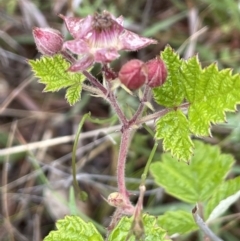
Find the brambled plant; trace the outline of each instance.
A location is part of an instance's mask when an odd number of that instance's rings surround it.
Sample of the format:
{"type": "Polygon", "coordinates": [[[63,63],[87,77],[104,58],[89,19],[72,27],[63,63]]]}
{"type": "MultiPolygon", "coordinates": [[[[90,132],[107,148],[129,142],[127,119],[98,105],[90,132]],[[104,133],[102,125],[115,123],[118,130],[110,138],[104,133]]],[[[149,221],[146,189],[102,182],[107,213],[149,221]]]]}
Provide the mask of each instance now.
{"type": "MultiPolygon", "coordinates": [[[[44,55],[38,60],[30,60],[29,63],[40,82],[46,85],[44,91],[56,91],[66,88],[66,99],[71,106],[81,99],[81,91],[85,90],[94,96],[103,98],[112,106],[121,124],[120,133],[121,137],[117,168],[117,176],[118,192],[110,194],[107,200],[109,204],[116,208],[109,226],[106,240],[171,240],[172,235],[189,233],[194,230],[201,229],[205,235],[213,240],[221,240],[208,228],[207,224],[218,217],[240,196],[240,178],[224,181],[233,164],[233,158],[229,155],[221,154],[219,148],[209,146],[200,142],[193,142],[190,136],[210,136],[210,123],[226,122],[225,111],[236,112],[236,106],[240,101],[240,74],[233,75],[231,69],[218,70],[216,62],[203,69],[197,55],[186,60],[181,58],[170,46],[166,46],[164,50],[155,58],[145,63],[137,59],[131,60],[123,65],[118,73],[113,70],[110,65],[115,60],[120,57],[119,51],[136,51],[152,44],[157,44],[157,40],[141,37],[123,27],[123,17],[116,18],[108,11],[83,18],[67,17],[60,15],[73,39],[65,41],[61,33],[54,29],[34,28],[33,34],[38,50],[44,55]],[[146,165],[140,185],[140,195],[136,205],[132,205],[125,183],[125,165],[132,136],[137,129],[148,123],[154,123],[155,135],[154,133],[155,144],[146,165]],[[169,212],[158,217],[142,213],[145,182],[149,169],[157,184],[165,188],[166,192],[185,202],[195,205],[191,213],[180,210],[175,212],[169,212]],[[121,109],[117,99],[118,91],[122,86],[129,94],[138,93],[139,105],[132,117],[127,119],[125,111],[121,109]],[[151,163],[159,139],[163,139],[163,148],[167,153],[162,155],[162,161],[151,163]],[[103,81],[101,82],[91,74],[91,69],[95,63],[101,63],[103,81]],[[155,112],[151,104],[152,99],[164,109],[155,112]],[[144,109],[148,109],[153,112],[147,115],[144,109]]],[[[87,223],[77,216],[69,216],[57,222],[58,231],[53,231],[43,240],[47,241],[80,240],[104,240],[92,223],[87,223]]]]}

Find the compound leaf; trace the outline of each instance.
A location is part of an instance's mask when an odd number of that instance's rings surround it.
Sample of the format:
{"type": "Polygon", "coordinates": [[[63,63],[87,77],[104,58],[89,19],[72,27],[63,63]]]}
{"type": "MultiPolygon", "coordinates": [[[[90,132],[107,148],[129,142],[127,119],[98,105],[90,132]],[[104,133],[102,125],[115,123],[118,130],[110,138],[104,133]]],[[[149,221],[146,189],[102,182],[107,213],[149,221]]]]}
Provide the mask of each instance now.
{"type": "Polygon", "coordinates": [[[53,231],[51,231],[47,237],[45,237],[44,241],[80,241],[78,240],[85,241],[103,241],[103,239],[99,232],[98,232],[93,224],[84,222],[80,217],[76,216],[66,216],[65,218],[57,221],[56,225],[58,229],[59,230],[53,231]]]}
{"type": "Polygon", "coordinates": [[[183,87],[181,81],[179,72],[181,67],[182,61],[177,53],[169,46],[167,46],[161,54],[161,57],[164,61],[167,68],[168,74],[166,82],[161,86],[153,89],[154,98],[156,102],[160,105],[162,105],[168,107],[172,107],[179,106],[182,102],[184,98],[184,94],[183,87]]]}
{"type": "MultiPolygon", "coordinates": [[[[236,110],[236,106],[240,101],[240,74],[233,75],[231,69],[226,69],[219,71],[216,63],[212,64],[206,68],[202,68],[197,55],[186,60],[181,59],[177,53],[173,51],[171,47],[167,46],[161,54],[161,57],[165,63],[168,71],[168,76],[166,82],[161,86],[153,89],[154,99],[159,105],[175,109],[180,106],[184,99],[188,101],[189,104],[187,117],[188,123],[184,133],[186,137],[188,132],[197,136],[206,136],[211,135],[210,130],[211,123],[221,123],[225,121],[226,116],[225,112],[230,111],[232,112],[236,110]]],[[[175,135],[168,135],[168,140],[164,141],[166,137],[162,137],[165,144],[165,150],[171,150],[171,154],[179,158],[179,153],[172,147],[166,145],[166,143],[171,143],[171,140],[176,140],[175,135]]],[[[189,158],[189,152],[181,159],[189,158]]],[[[158,122],[164,125],[163,120],[158,122]]],[[[190,145],[190,140],[188,139],[188,145],[190,145]]],[[[171,126],[169,126],[171,132],[171,126]]]]}
{"type": "Polygon", "coordinates": [[[156,124],[156,133],[155,138],[158,139],[162,139],[163,137],[163,147],[165,151],[166,151],[170,150],[172,154],[180,160],[189,161],[192,154],[193,143],[192,142],[190,137],[189,124],[187,119],[183,112],[179,110],[175,111],[171,111],[166,114],[166,115],[159,119],[158,120],[156,124]]]}
{"type": "MultiPolygon", "coordinates": [[[[151,240],[165,241],[170,240],[165,237],[166,235],[166,231],[159,226],[157,222],[157,218],[153,216],[145,214],[144,214],[142,219],[144,228],[144,238],[142,239],[137,239],[140,241],[153,241],[151,240]]],[[[136,239],[135,234],[131,233],[132,229],[133,218],[123,217],[119,222],[112,232],[110,234],[108,238],[108,241],[126,241],[126,238],[129,237],[128,241],[135,241],[136,239]]]]}
{"type": "Polygon", "coordinates": [[[168,232],[169,235],[178,234],[184,234],[198,229],[198,226],[196,225],[192,215],[190,212],[180,210],[178,211],[169,211],[165,213],[165,214],[158,217],[158,219],[157,223],[168,232]]]}
{"type": "Polygon", "coordinates": [[[67,100],[71,104],[73,104],[80,99],[81,89],[81,85],[85,78],[81,73],[72,73],[67,71],[70,65],[61,55],[56,55],[51,57],[47,56],[43,56],[38,60],[30,60],[29,62],[35,74],[39,79],[39,82],[46,85],[44,91],[51,91],[53,92],[61,90],[59,89],[70,87],[70,89],[66,95],[67,100]]]}
{"type": "Polygon", "coordinates": [[[206,207],[206,217],[208,217],[208,218],[207,222],[213,220],[218,217],[222,215],[233,203],[239,199],[240,195],[240,176],[235,178],[227,181],[221,184],[214,192],[206,207]]]}
{"type": "Polygon", "coordinates": [[[194,142],[196,150],[189,166],[186,163],[178,162],[176,158],[171,157],[171,155],[167,153],[162,155],[162,160],[151,164],[150,169],[156,183],[164,188],[166,192],[186,202],[194,204],[197,202],[202,202],[206,201],[210,198],[214,191],[223,181],[234,162],[232,156],[225,154],[221,154],[218,146],[211,146],[198,141],[194,142]]]}

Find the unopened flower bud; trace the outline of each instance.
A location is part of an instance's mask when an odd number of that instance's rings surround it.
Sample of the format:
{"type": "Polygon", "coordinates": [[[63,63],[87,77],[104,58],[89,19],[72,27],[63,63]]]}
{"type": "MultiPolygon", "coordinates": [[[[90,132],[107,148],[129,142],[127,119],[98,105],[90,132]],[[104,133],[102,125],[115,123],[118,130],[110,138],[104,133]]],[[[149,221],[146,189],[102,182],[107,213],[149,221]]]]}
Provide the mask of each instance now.
{"type": "Polygon", "coordinates": [[[146,81],[146,83],[149,87],[154,88],[163,85],[166,80],[167,76],[167,69],[165,65],[163,60],[159,57],[156,58],[151,60],[146,63],[146,65],[148,73],[148,77],[146,81]]]}
{"type": "Polygon", "coordinates": [[[33,35],[37,48],[39,52],[45,55],[49,55],[51,56],[59,52],[62,48],[62,47],[64,40],[62,34],[57,30],[50,28],[39,28],[35,27],[33,30],[33,35]]]}
{"type": "Polygon", "coordinates": [[[137,59],[132,59],[134,60],[131,60],[122,66],[121,70],[119,72],[119,78],[122,84],[124,84],[127,88],[131,90],[135,90],[141,87],[145,82],[147,77],[147,73],[146,68],[144,62],[141,61],[137,59]]]}
{"type": "Polygon", "coordinates": [[[114,192],[109,195],[107,200],[109,205],[116,207],[120,207],[124,206],[124,200],[122,194],[121,194],[117,192],[114,192]]]}

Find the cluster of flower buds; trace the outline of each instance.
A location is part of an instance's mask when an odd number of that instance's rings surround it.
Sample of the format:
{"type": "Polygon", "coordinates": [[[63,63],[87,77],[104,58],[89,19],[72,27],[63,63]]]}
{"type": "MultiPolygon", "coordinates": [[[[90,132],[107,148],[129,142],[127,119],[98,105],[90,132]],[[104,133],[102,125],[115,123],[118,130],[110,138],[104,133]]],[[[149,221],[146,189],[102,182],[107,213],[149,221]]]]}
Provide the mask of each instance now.
{"type": "Polygon", "coordinates": [[[155,58],[145,63],[137,59],[131,60],[122,66],[122,67],[119,72],[118,76],[122,84],[124,84],[127,88],[131,90],[135,90],[139,88],[145,84],[152,88],[158,87],[162,85],[166,81],[167,77],[167,69],[163,61],[160,57],[155,58]]]}

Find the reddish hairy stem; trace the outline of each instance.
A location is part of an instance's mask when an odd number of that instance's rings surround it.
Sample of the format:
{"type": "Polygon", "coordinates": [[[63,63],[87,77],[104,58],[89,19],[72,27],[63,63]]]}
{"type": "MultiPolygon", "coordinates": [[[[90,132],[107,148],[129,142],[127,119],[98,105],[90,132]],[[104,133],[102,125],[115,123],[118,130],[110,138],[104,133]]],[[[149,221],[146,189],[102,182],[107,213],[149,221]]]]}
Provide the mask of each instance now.
{"type": "Polygon", "coordinates": [[[127,120],[119,106],[116,100],[116,98],[112,92],[110,88],[110,86],[108,90],[92,75],[87,71],[85,70],[82,72],[91,83],[96,87],[105,95],[107,99],[110,103],[114,109],[120,120],[123,125],[123,126],[127,125],[127,120]]]}
{"type": "Polygon", "coordinates": [[[147,86],[145,86],[143,97],[139,106],[136,112],[130,121],[126,122],[126,124],[122,129],[123,133],[122,134],[120,146],[118,162],[117,171],[117,176],[119,192],[123,195],[126,200],[130,203],[128,196],[128,193],[125,184],[125,167],[127,155],[128,152],[131,135],[131,131],[130,129],[131,125],[135,124],[136,120],[140,117],[142,113],[144,108],[144,104],[149,98],[150,88],[147,86]]]}
{"type": "MultiPolygon", "coordinates": [[[[84,70],[82,72],[85,76],[91,83],[92,85],[96,87],[105,95],[109,94],[108,93],[108,92],[104,86],[91,74],[88,71],[84,70]]],[[[64,57],[67,60],[72,64],[74,64],[76,61],[76,59],[70,54],[65,50],[62,50],[61,53],[64,57]]]]}
{"type": "Polygon", "coordinates": [[[127,128],[125,129],[123,129],[120,146],[118,159],[117,168],[117,179],[119,192],[121,193],[126,201],[129,200],[128,196],[129,196],[126,188],[125,181],[125,165],[128,151],[130,140],[131,135],[131,131],[127,128]]]}
{"type": "Polygon", "coordinates": [[[108,67],[108,65],[103,65],[102,70],[103,68],[103,74],[106,80],[106,84],[108,89],[108,96],[107,96],[110,103],[114,109],[116,113],[117,114],[119,119],[123,125],[124,126],[128,125],[128,121],[124,114],[120,108],[115,96],[112,90],[111,89],[111,81],[118,76],[117,75],[117,74],[108,67]]]}
{"type": "Polygon", "coordinates": [[[64,58],[70,62],[72,64],[76,62],[76,59],[70,54],[65,50],[62,50],[60,53],[62,54],[64,58]]]}
{"type": "Polygon", "coordinates": [[[104,95],[107,95],[108,93],[107,89],[91,74],[87,71],[85,70],[82,71],[82,72],[89,81],[96,87],[100,90],[101,90],[104,95]]]}
{"type": "Polygon", "coordinates": [[[116,98],[111,90],[109,90],[109,93],[108,98],[110,103],[114,109],[119,118],[119,119],[123,125],[123,127],[121,128],[128,127],[129,125],[128,121],[124,114],[120,108],[118,103],[117,102],[116,98]]]}

